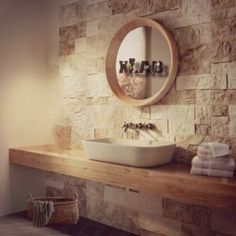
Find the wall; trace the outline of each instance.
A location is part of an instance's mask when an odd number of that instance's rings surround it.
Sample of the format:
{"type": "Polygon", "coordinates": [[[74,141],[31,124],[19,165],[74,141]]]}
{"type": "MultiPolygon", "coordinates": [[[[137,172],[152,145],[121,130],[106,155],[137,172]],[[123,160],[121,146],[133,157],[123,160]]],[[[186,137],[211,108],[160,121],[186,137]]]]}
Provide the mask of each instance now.
{"type": "Polygon", "coordinates": [[[54,54],[50,67],[60,83],[60,96],[63,113],[58,120],[72,126],[73,132],[72,137],[74,146],[80,145],[81,138],[91,138],[105,135],[122,137],[121,127],[124,121],[153,121],[161,132],[149,134],[145,133],[135,134],[130,132],[127,136],[153,139],[161,136],[175,141],[178,145],[176,157],[190,163],[191,158],[195,155],[198,144],[205,141],[218,141],[230,144],[235,157],[235,139],[236,135],[235,120],[235,106],[236,102],[235,93],[235,46],[234,42],[235,38],[235,3],[231,1],[192,1],[188,0],[162,1],[91,1],[62,1],[64,5],[59,8],[59,21],[57,27],[52,29],[52,33],[59,31],[59,37],[54,33],[54,42],[59,42],[58,48],[60,57],[56,58],[54,54]],[[105,68],[105,58],[109,43],[112,37],[122,24],[136,16],[145,16],[158,20],[170,29],[174,36],[178,45],[180,58],[179,71],[176,81],[168,95],[157,104],[143,108],[133,108],[124,105],[113,96],[106,81],[105,68]]]}
{"type": "Polygon", "coordinates": [[[45,188],[45,177],[44,173],[17,166],[9,165],[8,156],[8,149],[12,147],[34,145],[51,141],[51,126],[53,122],[52,106],[54,97],[55,86],[47,79],[46,70],[46,49],[47,47],[45,35],[44,20],[45,5],[36,1],[26,1],[8,0],[0,2],[0,27],[1,29],[0,40],[0,128],[1,132],[0,137],[0,216],[25,209],[27,193],[31,190],[34,195],[43,195],[45,188]]]}
{"type": "MultiPolygon", "coordinates": [[[[153,139],[167,138],[175,141],[178,147],[174,157],[179,161],[189,163],[196,152],[197,147],[201,142],[216,141],[230,144],[234,158],[236,153],[235,139],[236,135],[236,86],[235,73],[236,63],[235,22],[236,6],[235,1],[227,0],[173,0],[169,1],[153,0],[124,1],[114,0],[106,0],[68,1],[64,0],[59,8],[55,6],[55,12],[59,11],[59,22],[54,24],[52,42],[58,42],[59,57],[54,53],[50,61],[51,75],[58,78],[60,89],[61,115],[56,121],[72,126],[72,147],[81,147],[81,139],[96,138],[108,136],[128,138],[153,139]],[[113,96],[106,81],[105,68],[104,64],[109,43],[112,37],[122,24],[136,16],[143,16],[157,20],[169,28],[175,38],[178,45],[180,58],[178,75],[176,81],[168,95],[157,104],[142,108],[134,108],[124,105],[113,96]],[[132,132],[122,133],[121,127],[124,121],[139,122],[154,122],[158,128],[159,132],[142,133],[132,132]]],[[[176,202],[156,196],[151,196],[131,190],[120,189],[88,181],[50,174],[48,178],[47,189],[47,195],[62,195],[74,191],[79,191],[82,215],[95,220],[144,235],[235,235],[236,230],[234,225],[235,213],[228,211],[220,211],[176,202]]]]}

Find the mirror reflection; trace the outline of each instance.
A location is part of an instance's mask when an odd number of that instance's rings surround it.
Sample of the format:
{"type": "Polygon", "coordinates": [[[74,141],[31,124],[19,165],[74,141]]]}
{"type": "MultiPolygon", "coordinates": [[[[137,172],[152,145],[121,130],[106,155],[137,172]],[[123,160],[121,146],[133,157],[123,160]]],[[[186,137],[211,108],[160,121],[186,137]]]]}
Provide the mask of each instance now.
{"type": "Polygon", "coordinates": [[[127,34],[123,40],[118,51],[116,62],[116,73],[119,85],[126,95],[133,98],[138,99],[144,99],[150,97],[158,92],[163,86],[167,80],[169,72],[169,68],[171,63],[171,53],[167,42],[163,35],[159,31],[154,29],[150,27],[138,27],[127,34]]]}

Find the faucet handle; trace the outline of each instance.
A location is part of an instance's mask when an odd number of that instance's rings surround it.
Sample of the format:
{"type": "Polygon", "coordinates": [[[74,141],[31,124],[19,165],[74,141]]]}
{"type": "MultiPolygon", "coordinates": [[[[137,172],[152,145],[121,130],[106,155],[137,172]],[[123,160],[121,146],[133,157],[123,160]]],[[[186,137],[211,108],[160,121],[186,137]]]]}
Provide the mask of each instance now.
{"type": "Polygon", "coordinates": [[[150,130],[155,128],[155,124],[149,123],[147,125],[147,129],[149,129],[150,130]]]}
{"type": "Polygon", "coordinates": [[[143,127],[143,125],[144,124],[141,123],[137,124],[137,128],[140,129],[144,128],[143,127]]]}
{"type": "Polygon", "coordinates": [[[131,122],[129,122],[128,125],[129,128],[131,128],[135,125],[131,122]]]}
{"type": "Polygon", "coordinates": [[[122,127],[123,129],[124,127],[124,132],[127,132],[127,130],[129,127],[129,123],[125,123],[127,122],[125,121],[122,127]]]}
{"type": "Polygon", "coordinates": [[[123,126],[120,128],[125,128],[127,125],[126,121],[124,121],[123,126]]]}

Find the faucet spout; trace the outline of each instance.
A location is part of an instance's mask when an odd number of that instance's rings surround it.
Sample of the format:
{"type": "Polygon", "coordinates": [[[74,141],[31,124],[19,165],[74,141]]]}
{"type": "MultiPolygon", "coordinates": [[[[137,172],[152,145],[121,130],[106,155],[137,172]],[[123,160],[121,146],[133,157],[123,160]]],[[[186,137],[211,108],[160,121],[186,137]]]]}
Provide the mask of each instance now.
{"type": "Polygon", "coordinates": [[[148,124],[144,123],[138,123],[136,124],[131,122],[127,123],[125,121],[122,127],[123,129],[124,127],[124,132],[127,132],[128,129],[133,129],[137,130],[137,129],[141,130],[143,129],[147,130],[151,130],[155,128],[156,128],[155,124],[149,123],[148,124]]]}

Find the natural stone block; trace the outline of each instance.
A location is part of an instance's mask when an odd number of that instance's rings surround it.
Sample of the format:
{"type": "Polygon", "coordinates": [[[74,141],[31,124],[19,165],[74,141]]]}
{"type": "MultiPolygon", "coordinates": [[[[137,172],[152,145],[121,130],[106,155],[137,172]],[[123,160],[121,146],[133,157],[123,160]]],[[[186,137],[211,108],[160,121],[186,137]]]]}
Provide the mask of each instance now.
{"type": "Polygon", "coordinates": [[[46,179],[46,185],[47,187],[51,187],[55,189],[62,190],[64,189],[64,183],[62,182],[58,179],[59,180],[46,179]]]}
{"type": "Polygon", "coordinates": [[[109,105],[109,98],[107,97],[89,97],[91,98],[87,98],[87,105],[109,105]]]}
{"type": "Polygon", "coordinates": [[[111,92],[107,82],[106,75],[101,73],[100,74],[90,75],[88,75],[87,80],[87,97],[109,97],[111,94],[111,92]]]}
{"type": "Polygon", "coordinates": [[[100,2],[104,2],[104,0],[86,0],[86,4],[88,5],[92,5],[100,2]]]}
{"type": "Polygon", "coordinates": [[[95,197],[87,196],[87,218],[104,224],[108,224],[109,225],[110,220],[108,215],[107,214],[107,210],[109,206],[109,204],[102,199],[100,198],[95,197]]]}
{"type": "Polygon", "coordinates": [[[156,215],[162,216],[162,197],[156,194],[153,194],[141,192],[139,195],[139,209],[144,212],[146,211],[150,213],[154,213],[156,215]]]}
{"type": "Polygon", "coordinates": [[[234,236],[236,235],[236,226],[235,224],[236,214],[234,210],[226,209],[228,210],[212,210],[211,215],[212,215],[211,220],[211,228],[217,232],[226,234],[234,236]]]}
{"type": "Polygon", "coordinates": [[[106,129],[94,129],[94,138],[100,139],[101,138],[107,138],[108,136],[108,130],[106,129]]]}
{"type": "Polygon", "coordinates": [[[87,48],[86,41],[86,37],[82,37],[80,38],[75,40],[75,52],[78,53],[85,53],[86,51],[86,46],[87,48]]]}
{"type": "Polygon", "coordinates": [[[185,49],[190,49],[198,47],[203,44],[206,44],[211,43],[212,39],[211,32],[211,27],[210,23],[206,23],[204,24],[200,24],[187,27],[179,28],[174,31],[175,38],[178,43],[178,47],[180,51],[187,50],[185,49]]]}
{"type": "Polygon", "coordinates": [[[71,140],[71,126],[60,124],[55,124],[54,126],[53,133],[54,137],[54,141],[55,145],[62,149],[68,149],[70,148],[71,140]]]}
{"type": "Polygon", "coordinates": [[[63,175],[58,175],[61,177],[59,178],[58,176],[58,180],[63,181],[65,186],[68,184],[75,186],[78,189],[85,189],[87,185],[87,180],[76,177],[69,176],[65,175],[61,176],[63,175]]]}
{"type": "MultiPolygon", "coordinates": [[[[209,23],[210,21],[210,14],[204,14],[202,10],[201,13],[195,14],[187,14],[181,9],[176,9],[169,11],[159,12],[155,14],[150,15],[150,18],[157,20],[167,27],[169,29],[173,31],[174,34],[174,29],[182,28],[186,27],[200,24],[205,23],[209,23]]],[[[182,1],[183,4],[187,3],[192,3],[190,5],[190,6],[194,4],[196,2],[195,0],[193,4],[192,1],[182,1]]]]}
{"type": "Polygon", "coordinates": [[[188,105],[195,104],[196,102],[196,91],[194,90],[178,90],[177,92],[176,90],[175,97],[175,103],[179,105],[188,105]]]}
{"type": "Polygon", "coordinates": [[[236,6],[235,0],[212,0],[211,3],[212,9],[216,9],[229,8],[233,6],[236,6]]]}
{"type": "Polygon", "coordinates": [[[204,74],[202,75],[186,75],[178,76],[176,80],[176,89],[179,90],[183,90],[202,89],[225,89],[227,88],[226,77],[216,77],[209,74],[204,74]]]}
{"type": "Polygon", "coordinates": [[[179,68],[179,73],[184,75],[184,74],[188,75],[199,74],[209,74],[210,72],[210,66],[212,61],[213,53],[215,50],[211,42],[207,44],[202,44],[197,47],[189,49],[185,49],[179,52],[180,53],[179,68]],[[201,58],[201,60],[198,59],[201,58]]]}
{"type": "Polygon", "coordinates": [[[98,35],[88,36],[86,39],[87,48],[88,47],[99,47],[108,46],[109,42],[109,38],[108,35],[104,34],[100,34],[98,35]]]}
{"type": "Polygon", "coordinates": [[[88,120],[88,108],[84,105],[77,105],[70,114],[71,117],[72,115],[72,121],[74,130],[72,131],[79,130],[77,131],[82,132],[82,130],[86,129],[86,127],[92,127],[92,123],[93,124],[91,120],[88,120]]]}
{"type": "Polygon", "coordinates": [[[173,219],[190,224],[201,227],[206,228],[210,226],[210,212],[208,208],[178,202],[167,199],[163,199],[163,216],[173,219]]]}
{"type": "Polygon", "coordinates": [[[151,108],[151,119],[161,119],[159,120],[168,119],[169,117],[169,111],[171,108],[171,106],[165,105],[152,105],[151,108]]]}
{"type": "Polygon", "coordinates": [[[46,196],[49,197],[65,197],[64,190],[56,188],[50,186],[46,186],[46,196]]]}
{"type": "Polygon", "coordinates": [[[101,30],[99,26],[100,20],[93,20],[88,22],[87,23],[87,28],[86,35],[88,36],[92,36],[97,35],[101,33],[101,30]]]}
{"type": "Polygon", "coordinates": [[[112,10],[109,6],[107,1],[102,1],[104,2],[99,2],[92,5],[88,5],[86,8],[85,17],[85,21],[90,21],[96,19],[101,18],[112,15],[112,10]]]}
{"type": "Polygon", "coordinates": [[[108,49],[108,45],[103,45],[105,46],[99,46],[87,47],[86,57],[88,60],[101,57],[105,58],[106,56],[107,51],[108,49]]]}
{"type": "Polygon", "coordinates": [[[138,139],[139,137],[139,133],[141,133],[137,130],[126,130],[128,131],[124,134],[123,134],[122,138],[131,139],[138,139]]]}
{"type": "Polygon", "coordinates": [[[229,136],[225,137],[215,136],[209,135],[211,136],[205,136],[204,141],[205,142],[213,142],[224,143],[228,145],[230,145],[230,140],[229,136]]]}
{"type": "Polygon", "coordinates": [[[130,232],[135,234],[139,234],[138,215],[138,211],[129,209],[128,208],[113,204],[109,204],[107,209],[106,214],[109,220],[109,225],[111,225],[114,227],[130,232]]]}
{"type": "Polygon", "coordinates": [[[87,179],[87,194],[86,192],[87,197],[90,197],[102,199],[104,198],[104,185],[101,183],[96,182],[92,181],[88,181],[87,179]]]}
{"type": "Polygon", "coordinates": [[[59,34],[60,38],[60,47],[59,52],[61,56],[68,55],[74,53],[75,49],[75,40],[77,37],[78,32],[78,28],[77,25],[73,25],[73,26],[64,27],[60,28],[59,34]]]}
{"type": "Polygon", "coordinates": [[[138,233],[139,229],[138,228],[138,211],[126,208],[126,207],[119,205],[114,204],[110,202],[107,202],[102,199],[94,197],[89,196],[87,199],[87,216],[88,218],[99,222],[108,225],[110,225],[117,228],[125,230],[129,232],[138,233]]]}
{"type": "Polygon", "coordinates": [[[72,138],[72,148],[79,149],[83,149],[82,140],[87,139],[94,139],[94,135],[93,130],[92,128],[84,127],[83,129],[79,129],[77,125],[75,125],[74,129],[73,127],[72,138]]]}
{"type": "Polygon", "coordinates": [[[195,133],[194,124],[194,106],[192,105],[176,105],[178,106],[173,106],[171,110],[170,109],[169,126],[169,130],[170,134],[174,135],[191,135],[195,133]]]}
{"type": "Polygon", "coordinates": [[[229,118],[227,117],[221,116],[223,117],[212,117],[211,120],[211,135],[215,136],[218,137],[216,136],[228,137],[229,135],[229,118]]]}
{"type": "Polygon", "coordinates": [[[59,52],[61,56],[69,55],[74,53],[75,51],[75,43],[77,38],[84,37],[86,34],[86,24],[83,22],[78,24],[64,27],[61,27],[59,30],[60,42],[60,48],[59,52]]]}
{"type": "Polygon", "coordinates": [[[212,115],[215,116],[227,116],[228,114],[228,106],[226,105],[213,105],[212,108],[212,115]]]}
{"type": "Polygon", "coordinates": [[[213,79],[214,86],[213,87],[217,89],[226,89],[227,87],[227,76],[226,65],[223,63],[219,63],[217,64],[212,64],[211,67],[211,72],[213,79]]]}
{"type": "Polygon", "coordinates": [[[116,32],[120,29],[120,27],[136,16],[137,16],[137,12],[136,11],[132,11],[130,12],[122,13],[101,19],[98,26],[101,31],[107,34],[111,37],[113,37],[116,32]],[[112,24],[112,28],[111,26],[112,24]]]}
{"type": "Polygon", "coordinates": [[[172,219],[160,216],[152,212],[142,211],[140,213],[139,220],[139,224],[141,229],[149,231],[163,235],[174,236],[180,236],[181,234],[181,223],[172,219]]]}
{"type": "MultiPolygon", "coordinates": [[[[87,106],[87,119],[89,119],[92,128],[93,127],[96,129],[106,129],[108,130],[112,128],[114,120],[113,119],[115,115],[111,109],[110,110],[110,106],[104,105],[95,105],[91,106],[87,106]],[[105,114],[107,115],[104,115],[105,114]]],[[[119,126],[120,130],[121,130],[121,125],[119,126]]],[[[86,127],[86,124],[85,125],[86,127]]]]}
{"type": "Polygon", "coordinates": [[[211,104],[212,100],[212,91],[210,90],[196,90],[196,104],[201,105],[207,105],[211,104]]]}
{"type": "Polygon", "coordinates": [[[209,22],[210,20],[211,2],[211,0],[204,0],[206,1],[198,0],[183,0],[182,3],[182,7],[183,15],[190,16],[196,16],[200,18],[204,18],[205,20],[205,21],[209,22]]]}
{"type": "MultiPolygon", "coordinates": [[[[146,140],[153,140],[153,141],[157,140],[166,139],[166,138],[171,139],[171,137],[169,137],[168,120],[166,119],[157,119],[153,120],[148,120],[148,124],[149,122],[154,124],[156,128],[151,130],[140,130],[139,139],[146,140]]],[[[144,121],[145,123],[146,121],[146,120],[144,121]]],[[[143,123],[143,121],[141,122],[143,123]]]]}
{"type": "Polygon", "coordinates": [[[72,77],[73,75],[73,70],[71,66],[71,62],[72,58],[69,54],[68,56],[61,57],[59,63],[59,75],[61,78],[68,77],[72,77]]]}
{"type": "Polygon", "coordinates": [[[149,1],[147,0],[125,0],[121,1],[117,0],[109,0],[109,4],[112,10],[112,14],[117,14],[121,13],[128,12],[138,9],[142,8],[149,9],[149,1]]]}
{"type": "Polygon", "coordinates": [[[228,109],[229,107],[229,116],[230,118],[235,117],[236,117],[236,105],[229,105],[228,109]]]}
{"type": "Polygon", "coordinates": [[[223,9],[215,11],[212,14],[212,34],[214,39],[217,40],[222,40],[231,38],[234,34],[235,36],[235,18],[236,8],[229,8],[231,9],[223,10],[223,9]]]}
{"type": "Polygon", "coordinates": [[[216,49],[212,55],[213,55],[213,62],[218,63],[218,62],[235,61],[236,59],[236,41],[235,37],[229,37],[231,38],[217,39],[216,38],[215,42],[213,42],[213,47],[216,49]]]}
{"type": "Polygon", "coordinates": [[[142,119],[150,119],[151,114],[151,110],[150,106],[146,106],[141,108],[140,109],[140,114],[139,118],[142,119]]]}
{"type": "Polygon", "coordinates": [[[60,10],[59,15],[60,24],[61,26],[72,25],[78,23],[79,19],[79,14],[78,16],[79,10],[77,2],[76,2],[61,6],[59,10],[60,10]]]}
{"type": "Polygon", "coordinates": [[[121,206],[125,206],[126,204],[126,192],[124,188],[122,188],[106,185],[104,191],[104,201],[113,203],[121,206]]]}
{"type": "Polygon", "coordinates": [[[164,1],[160,0],[151,0],[150,3],[150,12],[156,13],[157,12],[169,11],[170,10],[181,8],[182,4],[182,1],[178,0],[168,0],[164,1]]]}
{"type": "Polygon", "coordinates": [[[195,146],[200,144],[204,139],[204,136],[200,135],[189,135],[187,136],[178,136],[174,137],[176,138],[175,140],[178,146],[183,146],[183,147],[191,145],[195,145],[195,146]]]}
{"type": "Polygon", "coordinates": [[[211,106],[205,105],[196,105],[195,108],[195,117],[196,115],[195,122],[197,124],[209,124],[211,123],[211,119],[212,115],[211,106]]]}
{"type": "Polygon", "coordinates": [[[99,57],[97,58],[90,58],[86,60],[86,69],[88,70],[86,70],[88,75],[94,74],[105,73],[105,58],[103,57],[99,57]]]}
{"type": "Polygon", "coordinates": [[[228,82],[228,89],[236,89],[236,62],[229,62],[231,63],[227,63],[225,64],[227,76],[228,82]]]}
{"type": "Polygon", "coordinates": [[[229,127],[229,133],[230,137],[236,137],[236,105],[229,105],[229,120],[230,118],[229,127]]]}
{"type": "Polygon", "coordinates": [[[229,105],[236,105],[236,89],[232,89],[225,91],[227,92],[228,104],[229,105]]]}
{"type": "Polygon", "coordinates": [[[212,104],[216,105],[220,104],[218,105],[227,105],[229,101],[229,97],[227,92],[223,90],[213,90],[211,93],[211,100],[210,100],[212,104]]]}
{"type": "Polygon", "coordinates": [[[141,207],[140,204],[140,195],[139,191],[136,191],[131,189],[127,189],[126,192],[126,201],[125,205],[127,208],[131,208],[131,209],[139,211],[141,207]]]}
{"type": "Polygon", "coordinates": [[[211,126],[206,124],[197,124],[196,123],[195,128],[196,135],[206,135],[204,136],[210,135],[211,130],[211,126]]]}

